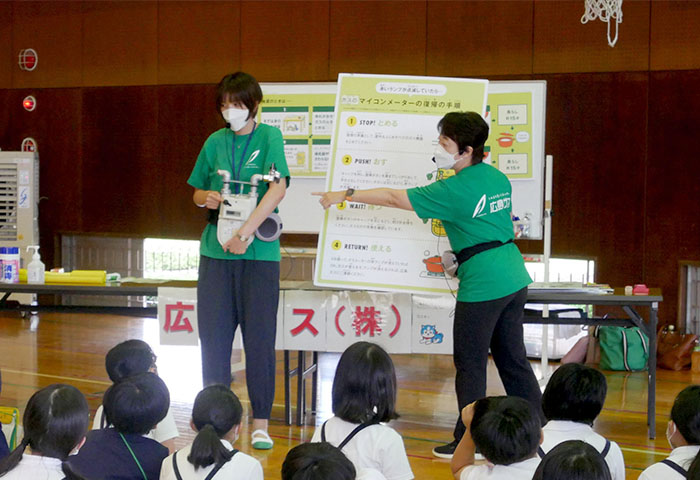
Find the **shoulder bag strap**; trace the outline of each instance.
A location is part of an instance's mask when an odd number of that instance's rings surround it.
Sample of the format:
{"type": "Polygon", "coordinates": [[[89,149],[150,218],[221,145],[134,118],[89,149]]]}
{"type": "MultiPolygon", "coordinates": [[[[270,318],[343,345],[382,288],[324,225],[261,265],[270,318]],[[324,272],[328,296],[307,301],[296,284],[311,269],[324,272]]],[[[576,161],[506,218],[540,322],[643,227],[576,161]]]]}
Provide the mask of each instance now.
{"type": "Polygon", "coordinates": [[[338,449],[342,449],[352,438],[362,430],[370,426],[378,424],[378,422],[370,422],[366,423],[363,423],[357,426],[338,446],[338,449]]]}
{"type": "Polygon", "coordinates": [[[545,453],[541,446],[538,446],[537,453],[537,454],[540,458],[544,458],[545,454],[545,453]]]}
{"type": "MultiPolygon", "coordinates": [[[[238,450],[234,448],[231,452],[231,458],[225,462],[220,463],[216,465],[214,469],[205,477],[205,480],[211,480],[226,463],[232,459],[235,454],[239,452],[238,450]]],[[[182,479],[177,479],[180,480],[182,479]]]]}
{"type": "Polygon", "coordinates": [[[144,480],[149,480],[139,461],[128,442],[127,441],[122,433],[119,433],[119,435],[122,439],[127,448],[138,467],[142,475],[144,480]]]}
{"type": "Polygon", "coordinates": [[[325,433],[325,429],[327,421],[322,424],[321,433],[321,438],[322,442],[327,442],[325,433]]]}
{"type": "Polygon", "coordinates": [[[685,478],[687,478],[687,471],[681,467],[681,466],[674,462],[668,459],[663,460],[659,463],[662,463],[666,465],[680,474],[685,478]]]}
{"type": "Polygon", "coordinates": [[[177,480],[183,480],[178,467],[177,465],[176,456],[178,452],[176,450],[173,455],[172,459],[173,469],[177,480]]]}
{"type": "Polygon", "coordinates": [[[607,440],[606,438],[606,442],[603,450],[600,452],[602,457],[606,457],[610,450],[611,444],[610,440],[607,440]]]}
{"type": "Polygon", "coordinates": [[[626,333],[624,329],[621,329],[623,352],[623,360],[624,366],[627,371],[631,371],[631,370],[628,363],[628,351],[627,338],[626,333]]]}

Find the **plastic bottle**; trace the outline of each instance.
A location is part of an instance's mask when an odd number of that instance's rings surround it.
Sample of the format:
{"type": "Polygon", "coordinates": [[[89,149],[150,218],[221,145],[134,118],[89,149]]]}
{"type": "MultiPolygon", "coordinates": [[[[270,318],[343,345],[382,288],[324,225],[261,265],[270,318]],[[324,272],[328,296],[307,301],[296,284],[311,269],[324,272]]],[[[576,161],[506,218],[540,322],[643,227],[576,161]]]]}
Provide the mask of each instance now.
{"type": "Polygon", "coordinates": [[[30,284],[45,284],[45,264],[41,261],[39,251],[40,246],[28,246],[27,251],[34,248],[34,252],[32,256],[32,261],[28,264],[27,271],[27,282],[30,284]]]}
{"type": "Polygon", "coordinates": [[[691,371],[696,374],[700,372],[700,345],[696,345],[693,352],[692,351],[691,360],[691,371]]]}
{"type": "Polygon", "coordinates": [[[18,247],[7,247],[7,251],[2,262],[3,270],[3,283],[19,283],[20,256],[18,247]]]}
{"type": "Polygon", "coordinates": [[[5,277],[4,267],[5,263],[9,261],[8,252],[8,248],[6,247],[0,247],[0,271],[1,281],[4,283],[9,283],[11,282],[6,282],[5,277]]]}

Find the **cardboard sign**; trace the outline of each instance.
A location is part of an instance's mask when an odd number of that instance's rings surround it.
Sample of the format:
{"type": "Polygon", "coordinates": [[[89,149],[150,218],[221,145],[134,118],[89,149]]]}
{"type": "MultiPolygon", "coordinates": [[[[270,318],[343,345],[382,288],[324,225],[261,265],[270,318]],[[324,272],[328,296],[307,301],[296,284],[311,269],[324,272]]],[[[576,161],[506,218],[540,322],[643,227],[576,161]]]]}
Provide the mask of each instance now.
{"type": "Polygon", "coordinates": [[[411,297],[407,294],[382,293],[378,292],[352,292],[342,291],[331,294],[327,312],[328,317],[327,342],[327,351],[342,352],[349,346],[358,341],[369,341],[379,344],[389,353],[411,353],[410,337],[411,317],[411,297]]]}
{"type": "Polygon", "coordinates": [[[285,295],[285,299],[283,307],[284,317],[283,335],[284,339],[284,348],[288,350],[325,351],[327,326],[326,311],[326,305],[329,293],[320,291],[287,291],[285,295]]]}
{"type": "Polygon", "coordinates": [[[160,338],[160,345],[178,345],[199,346],[197,315],[197,288],[179,288],[163,287],[158,289],[158,315],[160,338]]]}
{"type": "Polygon", "coordinates": [[[412,353],[447,354],[453,354],[453,328],[455,304],[454,298],[449,295],[412,295],[412,332],[411,349],[412,353]]]}

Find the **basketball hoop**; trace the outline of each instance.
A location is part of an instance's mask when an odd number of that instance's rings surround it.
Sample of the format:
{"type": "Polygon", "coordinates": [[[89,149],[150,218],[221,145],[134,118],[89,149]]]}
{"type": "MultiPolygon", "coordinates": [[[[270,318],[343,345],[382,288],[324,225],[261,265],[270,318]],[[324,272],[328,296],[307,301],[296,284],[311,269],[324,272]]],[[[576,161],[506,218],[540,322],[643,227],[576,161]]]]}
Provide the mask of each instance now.
{"type": "Polygon", "coordinates": [[[607,31],[608,43],[610,47],[614,47],[618,38],[618,28],[623,19],[622,10],[622,4],[623,0],[585,0],[586,9],[584,14],[581,19],[581,23],[584,24],[597,18],[607,23],[607,31]],[[615,21],[615,31],[614,38],[611,39],[611,29],[610,22],[615,21]]]}

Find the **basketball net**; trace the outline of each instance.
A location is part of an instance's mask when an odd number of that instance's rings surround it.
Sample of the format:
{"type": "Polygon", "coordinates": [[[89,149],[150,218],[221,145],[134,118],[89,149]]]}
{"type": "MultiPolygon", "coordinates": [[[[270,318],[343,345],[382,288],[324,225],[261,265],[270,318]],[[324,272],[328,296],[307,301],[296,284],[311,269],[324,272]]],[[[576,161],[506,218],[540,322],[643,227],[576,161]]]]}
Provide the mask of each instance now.
{"type": "Polygon", "coordinates": [[[581,23],[584,24],[597,18],[607,23],[607,36],[609,46],[614,47],[618,38],[618,28],[623,19],[622,10],[622,4],[623,0],[585,0],[586,9],[584,14],[581,19],[581,23]],[[615,31],[614,38],[611,38],[611,28],[610,24],[614,21],[615,25],[615,31]]]}

